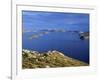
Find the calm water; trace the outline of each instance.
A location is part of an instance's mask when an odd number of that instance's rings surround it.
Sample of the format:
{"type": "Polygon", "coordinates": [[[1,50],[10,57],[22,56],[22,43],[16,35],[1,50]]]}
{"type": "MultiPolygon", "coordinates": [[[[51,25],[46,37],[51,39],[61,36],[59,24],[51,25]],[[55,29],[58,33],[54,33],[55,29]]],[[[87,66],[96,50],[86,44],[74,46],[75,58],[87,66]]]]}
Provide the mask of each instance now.
{"type": "Polygon", "coordinates": [[[41,35],[41,36],[37,38],[29,39],[29,37],[30,37],[34,34],[39,34],[35,32],[26,32],[24,33],[23,34],[23,39],[22,43],[23,41],[22,45],[23,49],[35,50],[36,51],[42,52],[46,52],[50,50],[56,50],[62,52],[66,55],[73,58],[89,63],[89,40],[80,40],[79,35],[78,33],[72,32],[54,32],[43,35],[41,35]]]}

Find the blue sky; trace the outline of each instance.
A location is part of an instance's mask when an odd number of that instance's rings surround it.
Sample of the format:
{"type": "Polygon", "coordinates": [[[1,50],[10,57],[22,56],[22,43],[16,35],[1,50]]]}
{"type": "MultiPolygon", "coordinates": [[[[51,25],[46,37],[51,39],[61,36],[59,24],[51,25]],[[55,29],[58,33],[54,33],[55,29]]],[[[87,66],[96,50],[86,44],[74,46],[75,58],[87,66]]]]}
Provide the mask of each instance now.
{"type": "Polygon", "coordinates": [[[23,10],[22,13],[22,21],[23,29],[26,30],[33,30],[48,29],[61,29],[72,30],[85,31],[89,31],[89,14],[77,13],[69,13],[55,12],[51,12],[35,11],[29,11],[23,10]]]}

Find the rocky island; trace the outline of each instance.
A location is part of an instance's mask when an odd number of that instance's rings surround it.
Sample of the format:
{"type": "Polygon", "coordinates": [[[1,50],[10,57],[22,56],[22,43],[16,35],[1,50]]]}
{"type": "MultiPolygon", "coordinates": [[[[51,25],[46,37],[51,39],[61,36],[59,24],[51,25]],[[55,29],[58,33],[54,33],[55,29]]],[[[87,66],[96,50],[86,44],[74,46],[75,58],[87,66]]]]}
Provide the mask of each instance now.
{"type": "Polygon", "coordinates": [[[55,50],[42,53],[36,51],[32,51],[23,49],[22,54],[22,68],[25,69],[41,68],[51,68],[55,67],[53,68],[60,67],[68,67],[83,66],[87,66],[90,64],[85,63],[85,62],[74,59],[64,55],[64,54],[60,52],[55,50]]]}
{"type": "Polygon", "coordinates": [[[89,39],[89,32],[80,32],[80,38],[81,40],[88,39],[89,39]]]}
{"type": "MultiPolygon", "coordinates": [[[[85,32],[77,31],[73,31],[61,29],[52,29],[48,30],[50,29],[46,29],[44,30],[40,30],[38,34],[34,34],[28,38],[31,39],[35,39],[48,34],[54,32],[66,32],[75,33],[79,34],[79,38],[82,40],[89,39],[89,32],[85,32]]],[[[34,30],[33,32],[35,32],[34,30]]]]}

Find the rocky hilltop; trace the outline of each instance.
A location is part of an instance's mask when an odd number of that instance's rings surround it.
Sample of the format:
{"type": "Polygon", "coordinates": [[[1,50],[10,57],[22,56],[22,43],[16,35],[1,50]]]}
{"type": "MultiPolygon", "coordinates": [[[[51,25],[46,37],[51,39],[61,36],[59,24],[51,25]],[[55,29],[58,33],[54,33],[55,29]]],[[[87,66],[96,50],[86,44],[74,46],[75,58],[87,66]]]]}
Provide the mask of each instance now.
{"type": "Polygon", "coordinates": [[[55,67],[53,68],[58,67],[68,67],[83,66],[88,66],[88,64],[84,62],[74,59],[64,55],[64,54],[58,51],[54,50],[55,51],[50,51],[42,53],[40,53],[36,51],[32,51],[26,50],[24,49],[22,52],[22,67],[23,69],[27,69],[30,68],[28,69],[37,68],[50,68],[55,67]]]}

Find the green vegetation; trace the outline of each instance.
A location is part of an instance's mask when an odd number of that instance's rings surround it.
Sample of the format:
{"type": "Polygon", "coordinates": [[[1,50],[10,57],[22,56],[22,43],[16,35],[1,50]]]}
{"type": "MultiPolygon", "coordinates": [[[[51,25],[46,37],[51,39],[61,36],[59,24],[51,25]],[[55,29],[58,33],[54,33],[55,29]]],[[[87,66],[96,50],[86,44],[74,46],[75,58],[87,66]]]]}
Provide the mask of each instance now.
{"type": "Polygon", "coordinates": [[[30,51],[26,50],[28,51],[24,50],[22,52],[22,68],[25,69],[41,68],[45,68],[60,67],[68,67],[83,66],[88,66],[88,64],[84,62],[74,59],[70,58],[71,57],[66,56],[62,53],[57,51],[50,51],[43,53],[39,53],[35,51],[31,52],[33,51],[30,51]]]}

